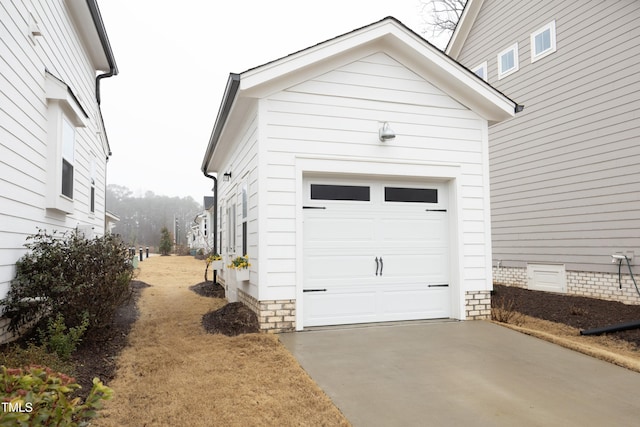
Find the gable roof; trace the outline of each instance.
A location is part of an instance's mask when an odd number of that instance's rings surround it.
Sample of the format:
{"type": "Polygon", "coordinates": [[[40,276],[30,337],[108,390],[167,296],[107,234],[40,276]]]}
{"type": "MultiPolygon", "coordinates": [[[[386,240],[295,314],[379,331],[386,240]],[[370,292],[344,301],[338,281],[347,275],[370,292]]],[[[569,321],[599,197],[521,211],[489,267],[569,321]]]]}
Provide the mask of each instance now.
{"type": "Polygon", "coordinates": [[[206,174],[215,149],[233,113],[246,109],[252,100],[259,99],[363,57],[381,51],[388,53],[397,60],[456,100],[492,123],[501,121],[513,116],[519,105],[494,88],[393,17],[387,17],[381,20],[270,62],[247,70],[239,74],[230,74],[202,165],[202,171],[206,174]]]}
{"type": "Polygon", "coordinates": [[[457,59],[468,36],[473,25],[484,2],[484,0],[468,0],[464,8],[463,12],[449,41],[445,50],[446,54],[455,59],[457,59]]]}

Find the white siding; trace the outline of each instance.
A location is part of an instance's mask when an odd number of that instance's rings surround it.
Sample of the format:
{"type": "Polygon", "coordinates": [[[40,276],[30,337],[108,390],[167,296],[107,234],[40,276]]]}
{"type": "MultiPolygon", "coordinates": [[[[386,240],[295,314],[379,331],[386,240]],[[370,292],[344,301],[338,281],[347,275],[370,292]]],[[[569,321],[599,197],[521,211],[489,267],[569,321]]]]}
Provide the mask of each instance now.
{"type": "Polygon", "coordinates": [[[15,261],[25,253],[24,244],[27,236],[35,233],[38,227],[53,231],[65,231],[80,225],[92,226],[96,235],[104,234],[106,148],[98,133],[101,129],[100,114],[95,95],[95,72],[94,67],[79,37],[64,0],[42,2],[30,1],[1,2],[0,7],[0,281],[0,298],[4,297],[15,272],[15,261]],[[73,92],[88,115],[85,128],[77,128],[74,178],[74,212],[68,215],[57,214],[45,209],[48,130],[45,88],[45,69],[66,83],[73,92]],[[90,189],[90,166],[92,156],[96,160],[95,214],[89,213],[90,189]],[[29,15],[30,10],[38,22],[43,36],[35,38],[35,45],[28,37],[29,15]]]}
{"type": "MultiPolygon", "coordinates": [[[[258,122],[257,111],[253,110],[246,118],[241,131],[231,145],[233,149],[221,163],[224,165],[218,174],[218,209],[220,221],[218,225],[221,238],[220,253],[226,256],[228,263],[233,257],[242,255],[242,186],[246,183],[248,187],[247,238],[248,252],[251,265],[250,269],[252,277],[250,285],[241,285],[243,290],[256,298],[258,297],[256,284],[259,264],[258,259],[258,165],[258,122]],[[226,207],[230,201],[236,204],[236,211],[235,247],[233,251],[227,251],[229,237],[227,231],[228,217],[226,213],[226,207]],[[232,180],[224,181],[223,176],[225,172],[231,172],[232,180]]],[[[235,285],[229,279],[228,274],[229,270],[225,268],[223,276],[228,286],[232,287],[231,291],[232,299],[235,299],[235,285]]]]}
{"type": "Polygon", "coordinates": [[[618,265],[611,264],[609,255],[619,251],[640,253],[640,203],[637,198],[640,187],[640,147],[638,143],[640,103],[640,2],[629,0],[614,2],[561,2],[549,0],[535,2],[486,0],[458,59],[468,67],[488,60],[489,83],[526,107],[513,119],[490,127],[491,193],[494,259],[501,260],[504,266],[523,267],[526,262],[566,264],[568,270],[615,272],[618,265]],[[557,51],[533,64],[530,59],[530,34],[553,20],[556,24],[557,51]],[[495,54],[515,41],[520,45],[520,70],[501,80],[497,79],[495,54]]]}
{"type": "Polygon", "coordinates": [[[265,134],[259,137],[266,146],[266,169],[263,192],[267,199],[266,218],[266,253],[263,258],[267,264],[266,283],[261,283],[261,299],[295,298],[296,272],[296,176],[295,155],[324,156],[339,155],[345,158],[408,161],[418,159],[437,163],[462,165],[461,191],[464,255],[464,290],[490,289],[486,279],[491,273],[486,271],[487,243],[488,238],[484,210],[487,206],[483,162],[483,135],[486,130],[485,122],[472,112],[386,54],[378,53],[349,64],[273,95],[262,101],[264,106],[265,134]],[[387,120],[398,136],[394,141],[384,144],[378,141],[378,127],[387,120]]]}

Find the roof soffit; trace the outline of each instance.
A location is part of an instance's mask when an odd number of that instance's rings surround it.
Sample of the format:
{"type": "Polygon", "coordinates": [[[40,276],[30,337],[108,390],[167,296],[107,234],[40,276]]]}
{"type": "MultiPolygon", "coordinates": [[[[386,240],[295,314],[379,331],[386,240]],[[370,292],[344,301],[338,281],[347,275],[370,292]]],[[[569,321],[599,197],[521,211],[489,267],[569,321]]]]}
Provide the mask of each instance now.
{"type": "MultiPolygon", "coordinates": [[[[73,21],[77,28],[80,36],[85,46],[93,64],[96,70],[105,71],[109,71],[111,67],[116,65],[111,63],[113,60],[111,52],[106,52],[101,40],[99,31],[104,29],[97,29],[87,0],[67,0],[66,3],[68,5],[73,21]]],[[[106,37],[106,33],[103,35],[106,37]]]]}

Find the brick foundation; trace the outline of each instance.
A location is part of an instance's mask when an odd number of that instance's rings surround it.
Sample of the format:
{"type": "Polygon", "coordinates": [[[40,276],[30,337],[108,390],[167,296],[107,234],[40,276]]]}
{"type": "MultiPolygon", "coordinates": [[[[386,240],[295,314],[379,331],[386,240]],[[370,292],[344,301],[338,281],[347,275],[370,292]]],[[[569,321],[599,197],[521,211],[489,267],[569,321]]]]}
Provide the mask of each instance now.
{"type": "Polygon", "coordinates": [[[269,300],[259,301],[244,291],[238,289],[238,300],[255,312],[258,317],[261,332],[276,333],[294,331],[296,326],[295,319],[296,314],[295,309],[295,300],[269,300]]]}
{"type": "MultiPolygon", "coordinates": [[[[632,305],[640,305],[640,297],[637,292],[634,283],[629,274],[622,274],[621,278],[622,286],[621,290],[617,273],[606,273],[575,271],[566,271],[567,294],[582,296],[620,302],[632,305]]],[[[527,288],[526,268],[510,267],[494,267],[493,271],[494,283],[497,284],[527,288]]],[[[640,277],[636,277],[636,281],[640,287],[640,277]]]]}
{"type": "Polygon", "coordinates": [[[491,315],[491,298],[490,291],[468,291],[465,295],[465,302],[466,320],[483,320],[490,319],[491,315]]]}

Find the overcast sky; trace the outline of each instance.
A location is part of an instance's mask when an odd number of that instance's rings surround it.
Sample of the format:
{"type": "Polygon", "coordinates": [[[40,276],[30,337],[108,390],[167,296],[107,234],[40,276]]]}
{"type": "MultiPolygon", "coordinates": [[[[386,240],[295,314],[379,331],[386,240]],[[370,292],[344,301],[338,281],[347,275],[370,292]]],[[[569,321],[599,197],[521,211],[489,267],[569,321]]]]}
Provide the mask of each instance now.
{"type": "Polygon", "coordinates": [[[230,71],[238,73],[390,16],[395,17],[417,33],[423,34],[424,26],[420,0],[243,0],[235,1],[191,0],[99,0],[98,2],[119,71],[119,75],[101,81],[102,111],[112,152],[108,165],[108,183],[127,186],[139,197],[148,191],[167,196],[191,196],[202,203],[202,197],[211,195],[212,181],[202,174],[200,167],[230,71]]]}

